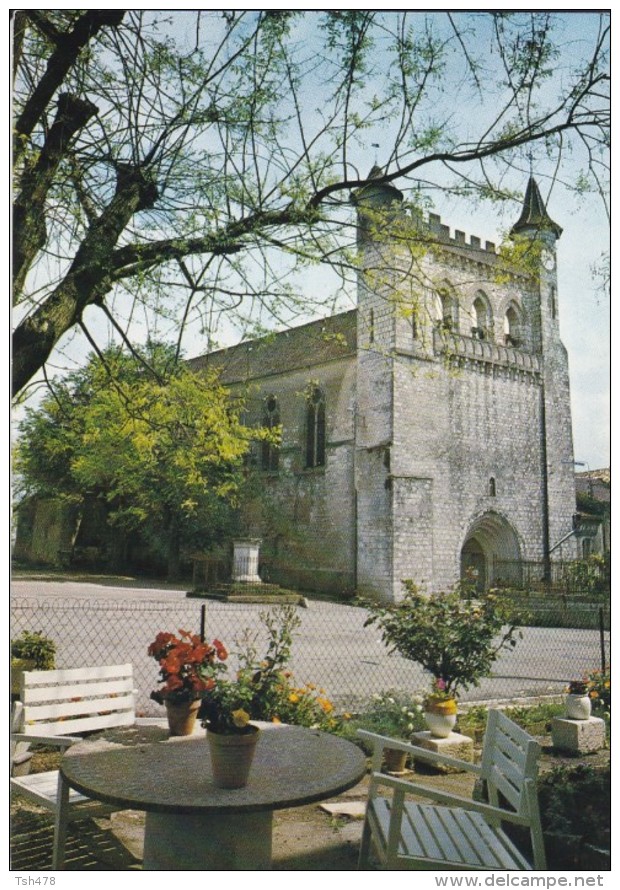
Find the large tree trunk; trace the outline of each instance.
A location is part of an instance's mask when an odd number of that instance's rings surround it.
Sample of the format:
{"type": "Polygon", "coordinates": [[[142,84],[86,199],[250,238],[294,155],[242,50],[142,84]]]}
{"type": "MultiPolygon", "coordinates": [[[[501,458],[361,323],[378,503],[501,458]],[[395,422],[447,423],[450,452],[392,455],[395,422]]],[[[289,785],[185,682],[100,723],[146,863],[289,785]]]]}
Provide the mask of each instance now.
{"type": "Polygon", "coordinates": [[[168,528],[168,533],[167,542],[168,546],[167,553],[167,576],[169,581],[174,581],[180,579],[180,534],[177,516],[172,516],[168,528]]]}
{"type": "Polygon", "coordinates": [[[45,363],[58,340],[79,321],[86,307],[101,301],[113,284],[111,273],[111,255],[118,239],[129,221],[137,211],[153,206],[157,198],[157,190],[139,168],[128,168],[119,166],[116,192],[111,202],[89,229],[66,276],[46,301],[25,318],[17,327],[13,336],[13,395],[19,393],[32,377],[45,363]]]}

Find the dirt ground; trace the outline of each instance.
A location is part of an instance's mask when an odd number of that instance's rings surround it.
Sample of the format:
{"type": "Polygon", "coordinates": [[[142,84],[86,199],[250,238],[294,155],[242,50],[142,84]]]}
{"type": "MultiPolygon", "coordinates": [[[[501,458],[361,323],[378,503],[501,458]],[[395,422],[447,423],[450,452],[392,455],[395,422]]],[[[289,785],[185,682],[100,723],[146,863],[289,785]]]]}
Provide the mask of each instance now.
{"type": "MultiPolygon", "coordinates": [[[[351,871],[356,869],[368,783],[367,775],[359,784],[340,796],[324,803],[279,811],[274,814],[273,853],[273,869],[277,871],[351,871]]],[[[114,813],[110,819],[86,820],[73,824],[67,844],[67,869],[108,871],[141,870],[144,823],[144,813],[132,811],[114,813]]],[[[11,870],[43,870],[51,868],[53,828],[51,822],[40,810],[16,798],[11,805],[11,870]]],[[[549,745],[549,738],[540,738],[543,749],[540,770],[546,770],[557,764],[583,762],[596,766],[609,762],[609,749],[579,758],[558,755],[549,745]]],[[[473,778],[467,774],[460,774],[424,776],[434,785],[468,796],[473,789],[473,778]]],[[[33,770],[53,768],[57,762],[57,754],[34,754],[33,770]]]]}

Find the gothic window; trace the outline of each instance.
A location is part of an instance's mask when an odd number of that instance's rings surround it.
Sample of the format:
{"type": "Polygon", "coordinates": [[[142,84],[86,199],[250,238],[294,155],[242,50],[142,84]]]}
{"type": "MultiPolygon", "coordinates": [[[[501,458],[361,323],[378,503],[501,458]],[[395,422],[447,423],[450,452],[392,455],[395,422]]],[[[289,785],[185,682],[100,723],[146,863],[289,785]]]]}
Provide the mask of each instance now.
{"type": "Polygon", "coordinates": [[[504,338],[506,345],[518,347],[522,342],[522,329],[520,313],[514,305],[510,305],[506,311],[504,319],[504,338]]]}
{"type": "Polygon", "coordinates": [[[374,309],[371,308],[369,314],[369,341],[371,344],[374,343],[375,337],[375,322],[374,309]]]}
{"type": "Polygon", "coordinates": [[[490,305],[487,297],[482,291],[478,291],[472,306],[472,318],[473,322],[472,331],[472,337],[483,340],[491,338],[492,330],[492,317],[490,305]]]}
{"type": "Polygon", "coordinates": [[[438,290],[439,308],[439,323],[442,328],[446,330],[458,331],[458,303],[452,291],[447,287],[443,287],[438,290]]]}
{"type": "Polygon", "coordinates": [[[490,477],[489,482],[489,490],[488,492],[490,497],[496,497],[496,481],[494,477],[490,477]]]}
{"type": "Polygon", "coordinates": [[[307,398],[306,407],[306,468],[325,466],[325,442],[326,438],[325,431],[326,422],[325,413],[325,402],[323,394],[319,387],[313,386],[307,398]]]}
{"type": "MultiPolygon", "coordinates": [[[[280,414],[277,400],[272,394],[264,401],[263,410],[262,423],[263,427],[269,430],[273,430],[280,426],[280,414]]],[[[264,471],[277,471],[279,467],[279,449],[278,445],[270,441],[263,441],[261,444],[261,466],[264,471]]]]}

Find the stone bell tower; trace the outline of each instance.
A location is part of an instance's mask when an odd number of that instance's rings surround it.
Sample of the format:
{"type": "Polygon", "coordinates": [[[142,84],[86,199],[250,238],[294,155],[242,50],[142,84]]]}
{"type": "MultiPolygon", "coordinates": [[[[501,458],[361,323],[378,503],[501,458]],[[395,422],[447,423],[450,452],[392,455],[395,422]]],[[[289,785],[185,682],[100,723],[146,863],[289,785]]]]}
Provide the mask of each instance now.
{"type": "Polygon", "coordinates": [[[542,545],[546,576],[550,574],[550,566],[559,544],[572,530],[576,504],[568,361],[567,352],[560,338],[557,260],[557,245],[563,230],[549,215],[535,179],[530,175],[520,217],[511,230],[512,240],[530,242],[536,250],[536,280],[529,294],[528,314],[531,320],[532,349],[542,356],[541,417],[541,479],[545,512],[545,540],[542,545]]]}

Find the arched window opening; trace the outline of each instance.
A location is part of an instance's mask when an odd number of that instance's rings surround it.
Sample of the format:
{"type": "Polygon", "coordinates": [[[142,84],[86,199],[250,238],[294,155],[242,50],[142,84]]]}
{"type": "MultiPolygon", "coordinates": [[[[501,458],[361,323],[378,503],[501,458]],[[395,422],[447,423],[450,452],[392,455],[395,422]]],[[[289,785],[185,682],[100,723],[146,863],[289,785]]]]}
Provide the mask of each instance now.
{"type": "Polygon", "coordinates": [[[306,468],[325,466],[325,401],[322,391],[317,387],[313,387],[307,399],[306,412],[306,468]]]}
{"type": "MultiPolygon", "coordinates": [[[[277,471],[279,468],[279,447],[274,441],[263,441],[261,444],[261,466],[264,471],[277,471]]],[[[277,400],[272,394],[264,401],[262,423],[263,427],[272,431],[280,426],[280,414],[277,400]]]]}
{"type": "Polygon", "coordinates": [[[490,477],[489,481],[488,492],[490,497],[496,497],[496,481],[494,477],[490,477]]]}
{"type": "Polygon", "coordinates": [[[522,335],[520,315],[514,306],[509,306],[504,317],[504,338],[506,345],[517,347],[521,345],[522,341],[522,335]]]}
{"type": "Polygon", "coordinates": [[[474,323],[471,330],[472,337],[482,340],[490,339],[491,335],[492,321],[492,317],[489,302],[484,293],[479,291],[472,305],[472,319],[474,323]]]}
{"type": "Polygon", "coordinates": [[[371,344],[374,343],[375,337],[375,320],[374,309],[371,308],[369,314],[369,341],[371,344]]]}
{"type": "Polygon", "coordinates": [[[452,292],[446,288],[442,288],[438,291],[439,307],[439,324],[442,329],[452,331],[458,331],[458,303],[452,292]]]}

